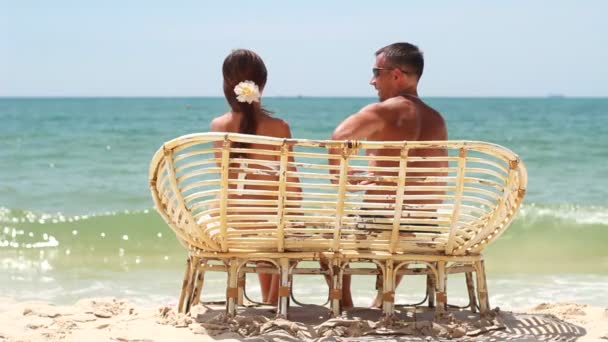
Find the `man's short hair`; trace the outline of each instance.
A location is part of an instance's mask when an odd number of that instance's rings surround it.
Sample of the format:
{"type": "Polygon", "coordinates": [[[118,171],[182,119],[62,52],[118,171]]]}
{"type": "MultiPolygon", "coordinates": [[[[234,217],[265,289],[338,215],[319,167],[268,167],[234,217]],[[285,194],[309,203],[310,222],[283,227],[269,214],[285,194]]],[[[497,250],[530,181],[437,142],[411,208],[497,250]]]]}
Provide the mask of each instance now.
{"type": "Polygon", "coordinates": [[[422,76],[424,67],[424,60],[422,51],[415,45],[403,42],[399,42],[388,45],[376,51],[375,55],[384,54],[387,62],[390,66],[399,67],[408,67],[413,69],[412,71],[418,76],[418,80],[422,76]]]}

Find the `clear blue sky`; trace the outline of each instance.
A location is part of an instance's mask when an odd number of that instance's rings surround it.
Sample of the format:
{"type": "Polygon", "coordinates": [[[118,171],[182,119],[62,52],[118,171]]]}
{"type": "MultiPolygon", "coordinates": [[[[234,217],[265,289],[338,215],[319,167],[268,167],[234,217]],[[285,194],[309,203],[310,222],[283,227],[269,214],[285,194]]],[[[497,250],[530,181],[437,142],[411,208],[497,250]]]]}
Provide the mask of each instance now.
{"type": "Polygon", "coordinates": [[[569,96],[608,96],[608,1],[431,1],[215,1],[64,1],[0,0],[0,96],[221,96],[221,63],[231,49],[240,47],[255,50],[263,57],[269,70],[269,79],[265,95],[354,96],[376,96],[368,83],[376,49],[393,42],[404,41],[415,43],[425,52],[426,66],[419,90],[422,96],[543,96],[557,93],[569,96]]]}

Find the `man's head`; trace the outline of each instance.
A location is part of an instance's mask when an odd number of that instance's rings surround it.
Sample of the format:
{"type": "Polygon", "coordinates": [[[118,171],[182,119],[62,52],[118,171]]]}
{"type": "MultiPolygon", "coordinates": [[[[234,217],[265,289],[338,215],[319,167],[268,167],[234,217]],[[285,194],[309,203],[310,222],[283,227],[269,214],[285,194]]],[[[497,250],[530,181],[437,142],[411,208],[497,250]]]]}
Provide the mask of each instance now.
{"type": "Polygon", "coordinates": [[[417,85],[419,80],[422,75],[424,67],[424,61],[422,52],[414,45],[407,43],[395,43],[384,47],[376,51],[376,60],[373,69],[373,76],[370,82],[378,91],[378,95],[381,101],[396,96],[401,93],[408,93],[417,94],[417,85]]]}

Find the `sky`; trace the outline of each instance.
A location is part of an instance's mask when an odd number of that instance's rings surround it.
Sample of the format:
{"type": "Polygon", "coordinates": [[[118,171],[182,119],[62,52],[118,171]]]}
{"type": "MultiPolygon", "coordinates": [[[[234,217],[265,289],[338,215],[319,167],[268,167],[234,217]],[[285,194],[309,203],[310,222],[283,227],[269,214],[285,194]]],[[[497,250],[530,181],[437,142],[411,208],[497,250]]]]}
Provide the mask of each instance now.
{"type": "Polygon", "coordinates": [[[418,45],[425,55],[425,71],[419,85],[420,96],[544,96],[557,94],[575,97],[608,97],[608,0],[550,1],[481,1],[406,1],[318,0],[296,1],[206,1],[194,0],[172,1],[141,0],[69,1],[0,0],[0,96],[222,96],[221,64],[226,55],[234,48],[246,48],[256,51],[265,61],[269,74],[264,96],[377,96],[369,82],[376,49],[402,40],[418,45]]]}

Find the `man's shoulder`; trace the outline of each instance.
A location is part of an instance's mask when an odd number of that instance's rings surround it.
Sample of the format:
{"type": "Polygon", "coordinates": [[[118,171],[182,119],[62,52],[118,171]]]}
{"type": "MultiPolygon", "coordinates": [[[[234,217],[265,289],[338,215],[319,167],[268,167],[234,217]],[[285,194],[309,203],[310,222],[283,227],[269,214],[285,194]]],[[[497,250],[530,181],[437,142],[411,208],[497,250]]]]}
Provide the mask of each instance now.
{"type": "Polygon", "coordinates": [[[381,102],[381,107],[386,110],[397,110],[401,111],[408,110],[415,110],[420,104],[410,98],[402,96],[396,96],[381,102]]]}
{"type": "Polygon", "coordinates": [[[401,120],[418,120],[420,111],[420,106],[415,102],[410,99],[399,96],[397,96],[385,100],[385,101],[378,103],[375,112],[379,114],[383,118],[388,120],[392,120],[398,117],[401,120]]]}
{"type": "Polygon", "coordinates": [[[395,97],[387,99],[381,102],[374,103],[367,105],[360,110],[356,115],[378,115],[382,116],[387,113],[392,112],[402,112],[414,108],[412,104],[408,100],[400,99],[395,97]]]}
{"type": "Polygon", "coordinates": [[[389,99],[393,101],[392,105],[396,107],[407,108],[423,116],[432,116],[437,117],[437,119],[443,120],[441,113],[432,107],[424,101],[418,97],[413,95],[402,95],[389,99]]]}

